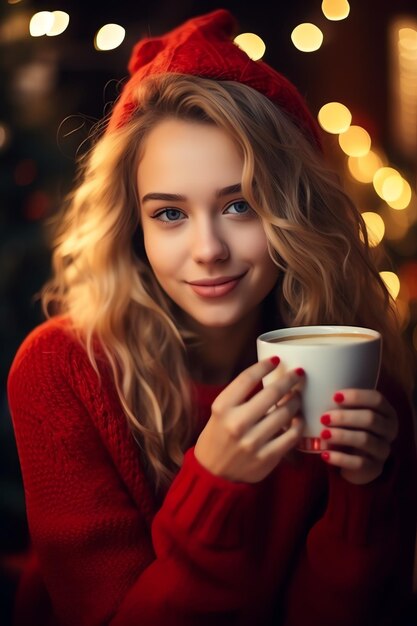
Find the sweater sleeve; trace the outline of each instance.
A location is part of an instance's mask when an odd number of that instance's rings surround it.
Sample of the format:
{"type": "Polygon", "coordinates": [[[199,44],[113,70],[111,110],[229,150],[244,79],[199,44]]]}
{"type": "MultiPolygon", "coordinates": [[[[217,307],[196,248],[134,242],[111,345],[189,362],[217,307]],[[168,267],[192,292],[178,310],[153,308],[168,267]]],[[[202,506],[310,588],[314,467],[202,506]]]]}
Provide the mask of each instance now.
{"type": "Polygon", "coordinates": [[[403,623],[400,616],[405,614],[410,605],[414,548],[417,524],[417,467],[412,410],[404,393],[389,383],[384,390],[385,395],[397,410],[400,423],[400,431],[382,475],[367,485],[354,485],[343,479],[336,468],[328,467],[329,488],[328,503],[324,515],[311,529],[288,589],[285,626],[299,626],[306,623],[316,623],[322,626],[385,626],[403,623]]]}
{"type": "Polygon", "coordinates": [[[197,463],[191,448],[186,454],[184,462],[150,528],[139,506],[134,502],[86,408],[72,384],[72,373],[67,370],[68,347],[64,342],[38,335],[23,346],[13,364],[8,381],[9,402],[14,424],[25,489],[28,520],[32,541],[40,562],[42,573],[59,623],[68,626],[117,626],[142,625],[231,624],[246,600],[249,570],[244,537],[249,531],[244,512],[250,504],[255,489],[250,485],[233,483],[213,476],[197,463]]]}

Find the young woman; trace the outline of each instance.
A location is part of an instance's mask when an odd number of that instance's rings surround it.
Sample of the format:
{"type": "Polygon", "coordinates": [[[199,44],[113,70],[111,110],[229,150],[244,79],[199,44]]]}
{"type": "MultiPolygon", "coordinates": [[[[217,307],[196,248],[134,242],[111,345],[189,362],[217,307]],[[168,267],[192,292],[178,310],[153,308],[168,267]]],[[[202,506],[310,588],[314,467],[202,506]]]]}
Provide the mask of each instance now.
{"type": "Polygon", "coordinates": [[[54,243],[54,276],[42,292],[47,321],[29,335],[16,356],[9,377],[9,396],[24,480],[29,524],[34,554],[17,596],[17,623],[78,626],[249,625],[324,626],[397,624],[410,602],[416,515],[413,427],[399,334],[389,297],[371,261],[363,220],[323,162],[316,126],[294,86],[264,63],[251,61],[231,41],[235,21],[227,11],[222,10],[193,19],[161,38],[142,41],[133,52],[129,80],[104,132],[84,161],[78,186],[71,196],[54,243]],[[306,376],[301,369],[290,372],[281,382],[263,389],[261,379],[276,367],[278,359],[257,362],[255,340],[261,332],[279,327],[322,323],[353,324],[378,329],[384,336],[383,372],[376,390],[335,389],[341,407],[323,418],[323,435],[332,445],[323,457],[296,451],[303,429],[299,394],[293,389],[306,376]]]}

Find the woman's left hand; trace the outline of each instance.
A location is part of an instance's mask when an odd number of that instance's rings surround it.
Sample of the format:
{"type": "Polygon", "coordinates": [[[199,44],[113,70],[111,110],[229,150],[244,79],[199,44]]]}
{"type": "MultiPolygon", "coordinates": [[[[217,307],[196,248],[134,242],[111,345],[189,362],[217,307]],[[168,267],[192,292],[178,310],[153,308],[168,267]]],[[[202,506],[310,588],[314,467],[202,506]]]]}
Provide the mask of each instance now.
{"type": "Polygon", "coordinates": [[[322,453],[322,457],[327,463],[341,468],[341,475],[348,481],[355,484],[366,484],[377,478],[382,473],[385,462],[391,453],[391,445],[398,433],[398,418],[395,410],[378,390],[347,389],[338,391],[334,396],[334,400],[339,404],[340,408],[328,411],[321,419],[323,426],[321,437],[329,446],[329,451],[322,453]]]}

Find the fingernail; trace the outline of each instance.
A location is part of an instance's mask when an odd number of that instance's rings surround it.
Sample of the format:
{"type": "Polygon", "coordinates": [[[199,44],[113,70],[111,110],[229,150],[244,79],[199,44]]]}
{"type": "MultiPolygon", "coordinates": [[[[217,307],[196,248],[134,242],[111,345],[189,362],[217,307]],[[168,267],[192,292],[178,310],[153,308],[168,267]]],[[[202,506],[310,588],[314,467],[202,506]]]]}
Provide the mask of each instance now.
{"type": "Polygon", "coordinates": [[[333,400],[337,403],[342,403],[344,400],[344,396],[342,393],[338,392],[336,392],[333,397],[333,400]]]}
{"type": "Polygon", "coordinates": [[[320,418],[320,420],[322,424],[327,426],[330,425],[331,420],[330,415],[326,414],[320,418]]]}
{"type": "Polygon", "coordinates": [[[280,362],[280,358],[278,356],[274,356],[270,358],[271,363],[275,366],[279,366],[278,365],[280,362]]]}
{"type": "Polygon", "coordinates": [[[330,458],[330,454],[327,452],[325,451],[321,453],[321,457],[323,461],[328,462],[330,458]]]}
{"type": "Polygon", "coordinates": [[[305,372],[303,368],[297,368],[296,370],[295,368],[295,373],[299,376],[301,377],[305,375],[305,372]]]}
{"type": "Polygon", "coordinates": [[[320,437],[323,439],[330,439],[332,435],[330,430],[324,429],[321,433],[320,437]]]}

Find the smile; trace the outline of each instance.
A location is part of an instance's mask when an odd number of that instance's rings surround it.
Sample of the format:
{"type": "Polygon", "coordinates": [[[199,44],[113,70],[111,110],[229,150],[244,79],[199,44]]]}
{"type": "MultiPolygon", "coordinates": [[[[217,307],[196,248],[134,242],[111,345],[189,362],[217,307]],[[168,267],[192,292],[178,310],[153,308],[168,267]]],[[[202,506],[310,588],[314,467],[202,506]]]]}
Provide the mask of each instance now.
{"type": "Polygon", "coordinates": [[[238,284],[245,274],[234,277],[221,277],[214,279],[207,279],[188,283],[193,291],[198,295],[207,298],[215,298],[224,296],[230,293],[238,284]]]}

